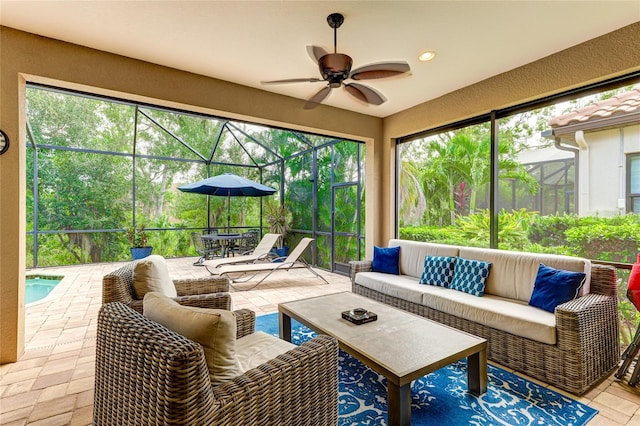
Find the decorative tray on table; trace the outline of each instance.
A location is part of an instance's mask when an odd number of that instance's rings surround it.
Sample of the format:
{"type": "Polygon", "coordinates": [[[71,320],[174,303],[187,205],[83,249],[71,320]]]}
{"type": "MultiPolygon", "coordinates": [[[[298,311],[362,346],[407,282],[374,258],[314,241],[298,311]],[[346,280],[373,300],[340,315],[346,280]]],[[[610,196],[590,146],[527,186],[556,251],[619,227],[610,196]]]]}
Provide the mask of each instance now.
{"type": "Polygon", "coordinates": [[[369,311],[363,308],[355,308],[341,313],[342,318],[355,324],[359,325],[377,320],[377,314],[369,311]]]}

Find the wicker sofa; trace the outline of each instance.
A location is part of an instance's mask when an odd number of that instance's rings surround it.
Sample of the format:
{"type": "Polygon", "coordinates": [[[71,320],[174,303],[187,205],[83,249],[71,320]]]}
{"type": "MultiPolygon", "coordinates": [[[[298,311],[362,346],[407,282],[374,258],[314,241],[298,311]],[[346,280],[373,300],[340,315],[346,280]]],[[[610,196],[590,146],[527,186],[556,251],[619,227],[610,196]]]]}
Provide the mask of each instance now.
{"type": "Polygon", "coordinates": [[[489,359],[572,393],[582,394],[609,373],[617,365],[620,355],[618,331],[616,273],[613,267],[591,264],[589,260],[572,257],[455,246],[391,239],[388,247],[400,246],[399,275],[395,275],[371,271],[372,261],[350,261],[350,270],[353,292],[425,317],[487,339],[489,359]],[[484,297],[478,297],[447,288],[419,284],[426,255],[437,256],[452,256],[491,262],[492,266],[488,277],[484,297]],[[533,291],[537,268],[540,263],[556,268],[587,273],[587,279],[579,297],[556,307],[555,314],[527,305],[533,291]]]}
{"type": "MultiPolygon", "coordinates": [[[[264,363],[231,380],[216,386],[212,385],[202,346],[162,326],[121,303],[103,304],[98,315],[95,388],[93,421],[94,425],[255,425],[337,425],[338,405],[337,371],[338,367],[338,345],[336,340],[327,336],[319,336],[264,363]]],[[[237,339],[255,332],[255,313],[246,309],[236,311],[237,339]]]]}

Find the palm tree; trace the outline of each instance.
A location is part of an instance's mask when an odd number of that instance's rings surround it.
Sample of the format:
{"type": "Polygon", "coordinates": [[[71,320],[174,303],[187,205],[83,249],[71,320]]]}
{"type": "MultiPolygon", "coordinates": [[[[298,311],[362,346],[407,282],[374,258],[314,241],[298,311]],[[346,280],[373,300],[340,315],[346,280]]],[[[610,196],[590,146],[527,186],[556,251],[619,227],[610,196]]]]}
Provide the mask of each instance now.
{"type": "MultiPolygon", "coordinates": [[[[482,136],[480,132],[463,129],[450,136],[449,140],[439,141],[432,141],[427,148],[429,156],[423,175],[425,179],[424,187],[431,190],[425,191],[428,200],[435,195],[435,191],[441,193],[435,197],[446,197],[451,223],[455,222],[455,216],[466,211],[467,203],[469,213],[475,212],[476,208],[478,192],[483,190],[490,182],[490,161],[491,139],[486,135],[482,136]]],[[[529,174],[523,166],[513,159],[514,155],[513,145],[508,138],[501,138],[499,145],[499,156],[498,165],[500,178],[509,178],[524,183],[531,194],[537,192],[539,185],[535,178],[529,174]]]]}

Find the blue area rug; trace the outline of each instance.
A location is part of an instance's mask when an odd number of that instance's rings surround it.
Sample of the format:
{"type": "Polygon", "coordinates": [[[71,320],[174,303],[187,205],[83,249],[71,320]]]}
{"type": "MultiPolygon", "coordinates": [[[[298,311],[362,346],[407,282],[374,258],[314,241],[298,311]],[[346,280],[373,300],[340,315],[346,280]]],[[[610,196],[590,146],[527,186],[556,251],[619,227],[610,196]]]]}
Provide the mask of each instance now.
{"type": "MultiPolygon", "coordinates": [[[[597,414],[597,410],[492,365],[488,366],[489,383],[487,392],[479,397],[467,393],[466,361],[462,360],[412,382],[412,425],[547,425],[570,426],[584,425],[597,414]]],[[[386,379],[373,371],[346,353],[340,350],[339,363],[339,425],[387,425],[386,379]]],[[[278,317],[276,313],[261,316],[256,319],[256,329],[278,337],[278,317]]],[[[316,334],[296,321],[292,321],[292,342],[299,345],[316,334]]]]}

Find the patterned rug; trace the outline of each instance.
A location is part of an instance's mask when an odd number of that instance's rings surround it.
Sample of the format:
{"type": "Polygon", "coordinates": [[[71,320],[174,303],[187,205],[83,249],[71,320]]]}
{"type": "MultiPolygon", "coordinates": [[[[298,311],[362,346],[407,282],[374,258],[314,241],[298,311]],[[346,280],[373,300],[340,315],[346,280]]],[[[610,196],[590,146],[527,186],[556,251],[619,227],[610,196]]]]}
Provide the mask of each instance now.
{"type": "MultiPolygon", "coordinates": [[[[488,366],[489,383],[487,392],[479,397],[467,393],[466,361],[462,360],[414,381],[412,385],[412,425],[547,425],[570,426],[584,425],[597,414],[597,410],[492,365],[488,366]]],[[[346,353],[340,350],[339,361],[339,425],[387,425],[386,379],[373,371],[346,353]]],[[[278,337],[278,318],[276,313],[261,316],[256,319],[256,329],[278,337]]],[[[292,320],[292,342],[298,345],[316,335],[313,331],[292,320]]]]}

